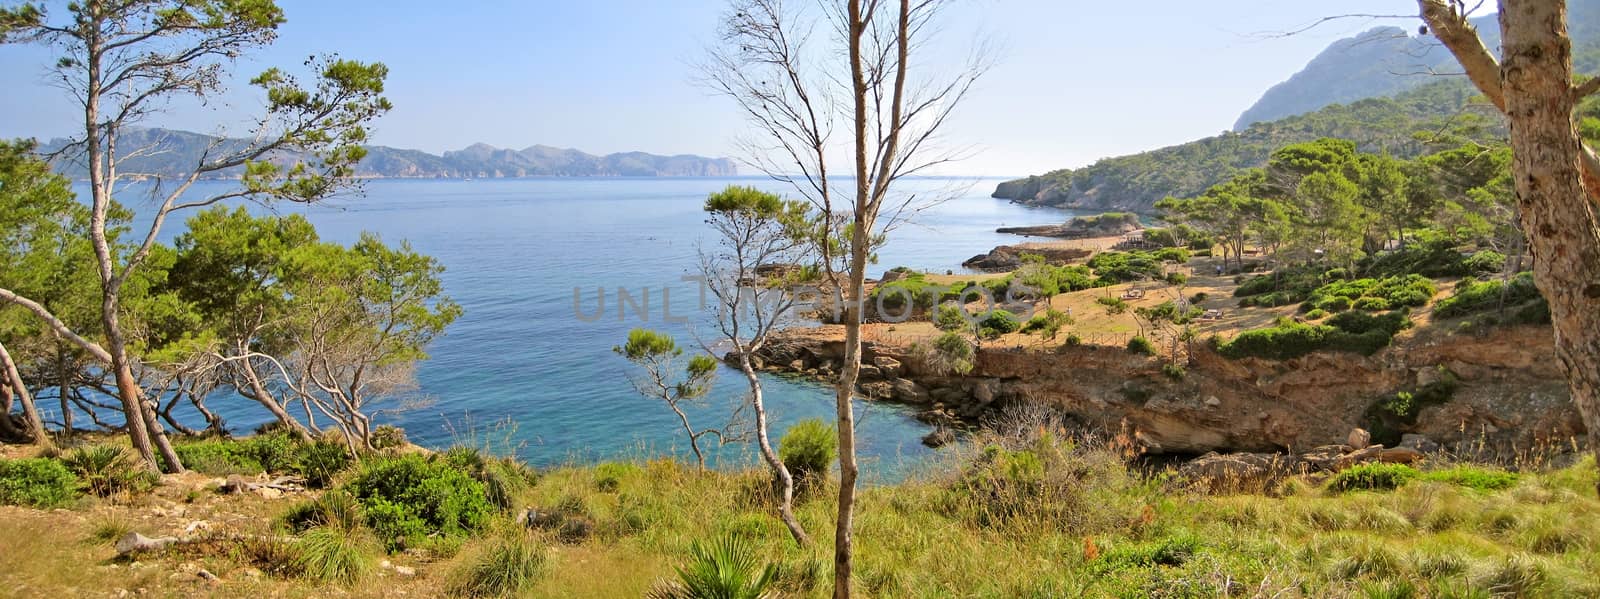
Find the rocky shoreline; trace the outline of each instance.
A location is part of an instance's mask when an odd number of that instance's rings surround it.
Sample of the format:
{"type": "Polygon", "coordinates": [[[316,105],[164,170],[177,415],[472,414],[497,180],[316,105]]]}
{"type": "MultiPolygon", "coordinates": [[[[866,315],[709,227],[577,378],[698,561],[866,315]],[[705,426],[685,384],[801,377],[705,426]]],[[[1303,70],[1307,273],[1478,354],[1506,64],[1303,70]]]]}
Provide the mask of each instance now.
{"type": "MultiPolygon", "coordinates": [[[[936,427],[929,445],[949,436],[939,431],[970,428],[1008,403],[1023,401],[1044,404],[1095,431],[1129,431],[1141,454],[1177,456],[1243,452],[1293,455],[1348,442],[1350,430],[1369,427],[1370,411],[1378,399],[1431,384],[1445,376],[1461,382],[1461,389],[1444,402],[1423,408],[1414,422],[1393,432],[1428,440],[1414,445],[1460,453],[1503,454],[1563,446],[1582,436],[1582,424],[1556,366],[1545,326],[1510,327],[1491,337],[1459,336],[1401,342],[1372,356],[1323,352],[1285,361],[1224,358],[1202,344],[1195,346],[1187,372],[1179,379],[1163,371],[1161,359],[1130,353],[1122,348],[1084,344],[1034,352],[1013,348],[978,350],[973,371],[964,377],[930,373],[908,344],[864,341],[860,392],[863,397],[915,406],[919,419],[936,427]]],[[[781,331],[760,353],[756,363],[761,370],[834,380],[843,358],[842,326],[781,331]]]]}

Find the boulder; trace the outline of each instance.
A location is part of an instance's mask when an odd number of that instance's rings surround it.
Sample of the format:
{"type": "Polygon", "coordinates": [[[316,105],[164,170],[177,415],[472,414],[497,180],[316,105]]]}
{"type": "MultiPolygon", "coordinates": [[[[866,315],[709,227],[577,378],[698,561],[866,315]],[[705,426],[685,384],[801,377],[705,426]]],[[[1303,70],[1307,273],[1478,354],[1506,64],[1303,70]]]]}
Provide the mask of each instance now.
{"type": "Polygon", "coordinates": [[[1397,446],[1400,448],[1409,448],[1425,454],[1432,453],[1436,453],[1442,451],[1443,447],[1438,443],[1421,434],[1403,434],[1401,440],[1397,446]]]}
{"type": "Polygon", "coordinates": [[[903,367],[902,363],[894,358],[886,356],[878,356],[873,358],[872,364],[877,367],[884,377],[889,378],[897,378],[901,376],[903,367]]]}
{"type": "Polygon", "coordinates": [[[892,397],[897,401],[917,404],[928,403],[932,399],[930,393],[923,387],[914,381],[901,378],[890,381],[893,386],[892,397]]]}
{"type": "Polygon", "coordinates": [[[954,431],[948,427],[938,426],[933,431],[922,437],[921,442],[926,446],[932,448],[937,448],[948,444],[955,441],[956,437],[954,431]]]}
{"type": "Polygon", "coordinates": [[[1243,453],[1221,454],[1210,452],[1179,467],[1179,473],[1196,485],[1214,492],[1263,489],[1277,478],[1290,471],[1288,462],[1276,454],[1254,453],[1243,453]]]}
{"type": "Polygon", "coordinates": [[[873,365],[867,364],[861,364],[859,372],[859,380],[874,380],[884,378],[880,369],[873,365]]]}
{"type": "Polygon", "coordinates": [[[1383,462],[1389,463],[1408,464],[1412,464],[1425,460],[1424,454],[1417,450],[1403,447],[1397,447],[1382,450],[1379,454],[1378,459],[1383,462]]]}
{"type": "Polygon", "coordinates": [[[1365,448],[1371,446],[1371,434],[1363,428],[1354,428],[1349,433],[1346,440],[1346,445],[1357,448],[1365,448]]]}

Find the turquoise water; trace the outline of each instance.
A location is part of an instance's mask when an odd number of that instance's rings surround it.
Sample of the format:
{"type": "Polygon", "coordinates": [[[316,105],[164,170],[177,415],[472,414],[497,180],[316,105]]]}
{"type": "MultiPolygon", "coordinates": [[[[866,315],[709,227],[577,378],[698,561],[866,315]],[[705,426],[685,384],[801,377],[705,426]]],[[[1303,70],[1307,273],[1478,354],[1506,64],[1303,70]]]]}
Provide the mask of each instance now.
{"type": "MultiPolygon", "coordinates": [[[[404,427],[413,441],[429,446],[447,445],[473,432],[511,443],[522,457],[538,465],[673,453],[688,455],[675,415],[636,394],[629,383],[629,364],[611,351],[634,326],[658,327],[692,343],[691,329],[710,339],[709,311],[698,311],[696,284],[680,280],[696,266],[696,244],[710,239],[699,208],[707,194],[734,183],[784,192],[784,186],[765,179],[662,178],[548,179],[502,180],[383,180],[368,182],[364,197],[338,199],[325,205],[278,207],[278,211],[304,213],[326,239],[350,243],[364,230],[376,231],[391,243],[403,240],[443,262],[445,290],[465,312],[431,348],[416,376],[431,406],[384,417],[404,427]],[[619,288],[650,297],[650,313],[643,318],[633,309],[619,319],[614,292],[619,288]],[[593,314],[597,289],[608,292],[606,309],[599,319],[587,323],[574,315],[574,287],[582,293],[585,314],[593,314]],[[688,318],[689,325],[663,323],[663,287],[669,290],[671,316],[688,318]]],[[[960,262],[995,245],[1020,239],[992,232],[996,226],[1061,222],[1068,214],[1057,210],[1026,208],[988,197],[998,179],[926,180],[908,181],[905,190],[928,194],[958,189],[957,198],[920,212],[893,230],[871,275],[897,265],[960,272],[960,262]]],[[[931,454],[919,441],[926,429],[901,405],[858,403],[860,448],[869,475],[888,476],[931,454]]],[[[832,396],[826,387],[807,381],[768,375],[764,378],[775,442],[786,426],[805,417],[833,418],[832,396]]],[[[707,425],[745,390],[742,377],[725,367],[705,409],[694,413],[698,425],[707,425]]],[[[716,452],[715,461],[725,466],[752,462],[754,445],[733,445],[716,452]]],[[[243,407],[225,412],[236,431],[260,423],[259,410],[243,407]]],[[[214,400],[227,409],[231,400],[214,400]]]]}

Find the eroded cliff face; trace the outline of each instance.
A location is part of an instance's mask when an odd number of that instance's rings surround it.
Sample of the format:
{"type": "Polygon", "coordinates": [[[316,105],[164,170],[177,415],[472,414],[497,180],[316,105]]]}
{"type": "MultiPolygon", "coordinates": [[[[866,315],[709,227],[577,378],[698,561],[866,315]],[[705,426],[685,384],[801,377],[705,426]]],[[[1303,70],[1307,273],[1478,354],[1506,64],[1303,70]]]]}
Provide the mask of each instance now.
{"type": "MultiPolygon", "coordinates": [[[[1178,379],[1163,373],[1162,361],[1110,347],[1078,346],[1043,352],[979,350],[973,372],[963,377],[930,374],[908,348],[867,343],[862,394],[925,407],[928,421],[976,421],[988,411],[1014,401],[1033,401],[1056,407],[1090,427],[1111,432],[1130,430],[1148,453],[1195,454],[1210,451],[1297,451],[1344,442],[1352,428],[1369,426],[1368,411],[1379,400],[1450,377],[1460,384],[1447,402],[1425,408],[1399,432],[1420,433],[1450,448],[1480,447],[1503,454],[1569,444],[1584,432],[1554,358],[1548,327],[1500,328],[1488,337],[1453,335],[1430,340],[1408,339],[1371,357],[1347,353],[1318,353],[1282,362],[1255,359],[1229,360],[1196,342],[1186,373],[1178,379]]],[[[763,355],[770,368],[830,377],[842,358],[842,345],[819,329],[783,335],[763,355]]]]}

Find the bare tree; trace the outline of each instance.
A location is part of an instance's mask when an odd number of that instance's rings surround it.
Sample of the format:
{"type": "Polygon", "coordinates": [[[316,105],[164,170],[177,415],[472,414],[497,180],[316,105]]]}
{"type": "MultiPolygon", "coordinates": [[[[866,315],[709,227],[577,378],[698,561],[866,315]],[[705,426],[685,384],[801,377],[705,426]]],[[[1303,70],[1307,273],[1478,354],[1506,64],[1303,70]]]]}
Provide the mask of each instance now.
{"type": "Polygon", "coordinates": [[[791,292],[790,285],[805,269],[787,268],[803,262],[810,247],[807,240],[806,203],[782,200],[779,196],[747,187],[732,186],[709,197],[705,205],[706,221],[717,233],[716,244],[700,250],[700,268],[703,285],[715,303],[718,341],[732,348],[730,356],[744,376],[748,386],[748,400],[754,415],[754,433],[761,456],[776,477],[780,495],[779,516],[797,543],[808,547],[812,541],[793,513],[795,479],[771,444],[763,387],[757,373],[756,359],[772,332],[794,312],[799,295],[791,292]]]}
{"type": "MultiPolygon", "coordinates": [[[[87,167],[91,199],[90,231],[101,288],[100,312],[105,347],[80,343],[113,373],[129,439],[147,468],[157,469],[157,450],[170,470],[181,471],[183,465],[167,440],[155,410],[139,387],[121,318],[121,294],[125,283],[149,256],[169,214],[237,198],[310,202],[320,200],[359,183],[350,177],[354,164],[365,155],[366,123],[390,108],[382,95],[385,66],[331,58],[307,61],[319,77],[316,85],[307,90],[283,70],[271,69],[252,80],[268,97],[267,113],[256,122],[251,140],[240,143],[217,138],[187,173],[168,186],[155,185],[157,207],[142,238],[125,254],[114,247],[108,233],[108,215],[121,181],[131,176],[162,180],[160,173],[128,173],[123,162],[162,151],[160,143],[132,149],[118,146],[123,133],[181,96],[208,97],[224,86],[224,66],[249,51],[271,43],[284,14],[274,3],[213,0],[87,0],[67,5],[68,18],[53,23],[43,9],[30,3],[0,10],[0,42],[39,42],[50,46],[61,55],[53,64],[55,82],[83,107],[83,134],[72,147],[87,167]],[[241,172],[239,186],[207,197],[189,199],[188,192],[196,181],[226,172],[241,172]]],[[[54,325],[61,322],[35,301],[23,305],[54,325]]],[[[75,334],[68,339],[88,341],[75,334]]]]}
{"type": "Polygon", "coordinates": [[[53,445],[31,395],[14,361],[4,345],[0,343],[0,386],[5,387],[0,393],[3,400],[0,412],[0,432],[12,427],[10,411],[13,397],[21,405],[27,432],[33,442],[43,447],[49,447],[53,445]]]}
{"type": "Polygon", "coordinates": [[[1600,91],[1600,76],[1574,84],[1570,39],[1567,34],[1566,3],[1562,0],[1501,0],[1498,13],[1502,39],[1501,60],[1489,52],[1468,20],[1469,7],[1461,0],[1418,0],[1423,20],[1438,39],[1455,55],[1472,81],[1509,120],[1513,153],[1512,170],[1520,220],[1534,258],[1534,282],[1549,302],[1557,352],[1588,434],[1589,448],[1600,457],[1600,214],[1600,156],[1579,137],[1573,113],[1582,98],[1600,91]]]}
{"type": "Polygon", "coordinates": [[[894,193],[895,182],[959,158],[961,153],[937,148],[937,133],[991,61],[982,49],[952,76],[941,80],[913,75],[912,58],[937,31],[937,18],[948,3],[938,0],[818,0],[809,7],[792,7],[781,0],[733,0],[722,31],[722,45],[714,50],[704,70],[709,87],[733,100],[756,128],[757,136],[743,143],[749,163],[776,179],[790,184],[822,213],[822,223],[844,222],[848,257],[844,273],[836,270],[831,234],[820,236],[826,278],[841,291],[844,306],[845,360],[835,390],[840,467],[839,509],[835,536],[835,597],[847,597],[851,594],[853,509],[858,471],[852,401],[861,365],[861,325],[866,271],[873,239],[916,208],[916,195],[894,193]],[[829,160],[835,127],[848,131],[849,167],[840,172],[829,160]],[[812,46],[812,32],[818,19],[831,26],[833,45],[812,46]]]}
{"type": "Polygon", "coordinates": [[[625,345],[615,347],[614,351],[640,367],[644,375],[633,380],[636,391],[647,398],[662,402],[678,417],[686,437],[701,469],[707,469],[706,459],[700,445],[700,438],[714,436],[719,445],[743,441],[745,436],[741,428],[744,422],[743,402],[738,403],[730,412],[725,423],[721,427],[696,429],[684,407],[704,401],[715,379],[717,366],[717,361],[708,354],[695,354],[682,364],[683,351],[670,335],[646,329],[632,329],[625,345]],[[677,374],[681,366],[683,375],[677,374]]]}

